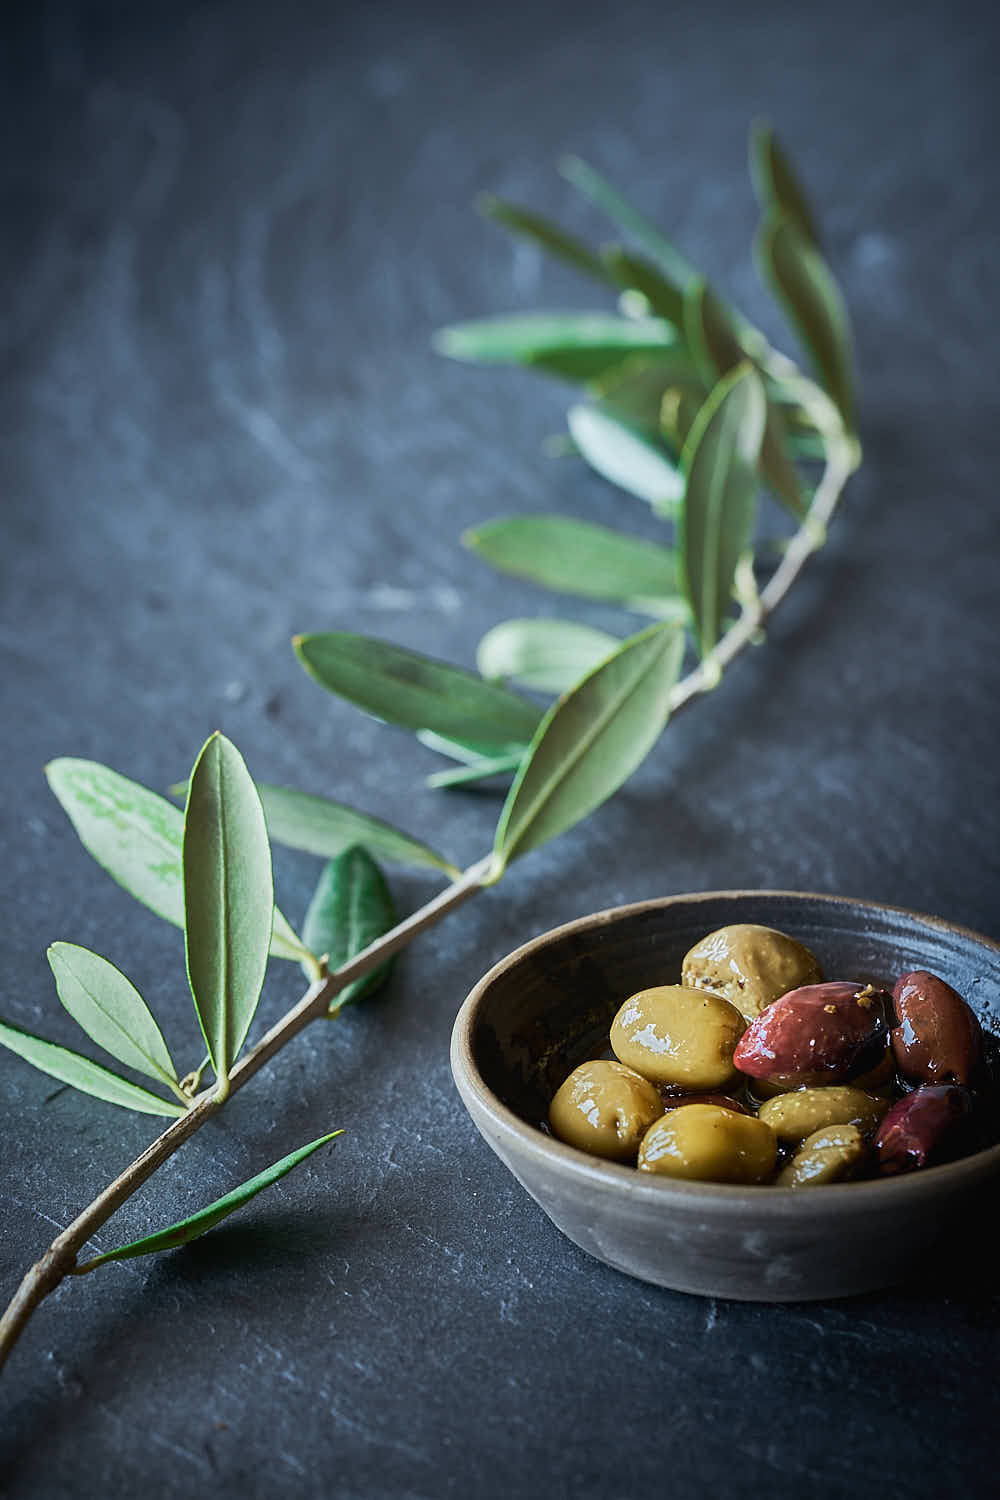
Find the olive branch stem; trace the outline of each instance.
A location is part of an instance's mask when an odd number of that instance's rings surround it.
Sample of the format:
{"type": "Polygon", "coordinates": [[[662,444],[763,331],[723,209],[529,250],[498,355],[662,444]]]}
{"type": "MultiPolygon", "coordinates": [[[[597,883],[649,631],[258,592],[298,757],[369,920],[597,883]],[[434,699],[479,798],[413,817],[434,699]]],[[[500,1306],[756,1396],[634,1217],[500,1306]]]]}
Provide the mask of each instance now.
{"type": "MultiPolygon", "coordinates": [[[[232,1069],[226,1092],[216,1084],[191,1098],[183,1094],[188,1109],[159,1136],[62,1231],[24,1277],[0,1321],[0,1370],[38,1305],[69,1275],[86,1274],[91,1265],[78,1263],[78,1255],[90,1238],[150,1177],[246,1083],[289,1042],[315,1020],[331,1015],[331,1001],[353,981],[370,972],[499,877],[494,854],[490,854],[472,865],[428,903],[332,973],[322,971],[299,1000],[232,1069]]],[[[752,640],[790,590],[811,554],[821,546],[846,482],[860,461],[859,446],[846,430],[835,404],[788,359],[769,349],[758,359],[799,401],[825,442],[825,463],[807,516],[790,540],[778,567],[764,589],[744,602],[740,616],[724,635],[713,652],[676,684],[669,699],[672,714],[717,685],[724,670],[752,640]]]]}
{"type": "Polygon", "coordinates": [[[494,863],[491,854],[471,866],[437,896],[332,974],[326,974],[312,983],[300,999],[232,1069],[224,1096],[216,1084],[189,1101],[189,1108],[158,1137],[62,1231],[24,1277],[0,1321],[0,1371],[38,1304],[59,1286],[67,1275],[87,1273],[88,1265],[78,1266],[77,1255],[90,1238],[148,1179],[246,1083],[290,1041],[313,1022],[330,1015],[330,1003],[348,984],[373,970],[469,898],[482,886],[494,863]]]}

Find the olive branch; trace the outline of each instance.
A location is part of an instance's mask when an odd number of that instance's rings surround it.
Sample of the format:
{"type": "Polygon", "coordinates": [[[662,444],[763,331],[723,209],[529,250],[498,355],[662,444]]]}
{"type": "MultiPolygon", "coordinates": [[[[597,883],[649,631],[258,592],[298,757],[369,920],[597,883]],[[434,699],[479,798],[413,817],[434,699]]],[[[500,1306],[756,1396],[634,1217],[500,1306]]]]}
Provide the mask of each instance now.
{"type": "Polygon", "coordinates": [[[812,379],[721,298],[663,235],[591,167],[572,157],[563,172],[632,242],[592,250],[537,214],[492,198],[481,205],[487,215],[551,252],[617,296],[616,313],[540,314],[459,324],[438,333],[437,348],[454,359],[530,366],[580,384],[562,447],[646,504],[665,525],[664,546],[566,516],[497,519],[466,535],[466,544],[493,567],[567,595],[615,602],[650,622],[623,640],[565,618],[502,621],[478,644],[476,673],[376,639],[340,632],[297,636],[293,646],[302,665],[322,686],[382,720],[408,728],[453,763],[429,778],[442,788],[502,776],[512,777],[490,851],[464,871],[421,839],[330,798],[254,782],[236,746],[216,732],[203,747],[183,788],[185,809],[102,765],[64,757],[47,767],[48,781],[88,852],[129,894],[184,932],[187,974],[205,1058],[182,1075],[147,1004],[127,976],[104,957],[69,942],[56,942],[48,952],[59,1000],[89,1038],[116,1061],[155,1085],[150,1089],[74,1051],[0,1023],[0,1042],[43,1072],[102,1101],[171,1120],[163,1133],[63,1230],[26,1274],[0,1322],[0,1367],[39,1303],[69,1275],[84,1275],[109,1262],[177,1247],[208,1230],[340,1134],[324,1133],[192,1216],[127,1245],[80,1260],[85,1247],[119,1207],[285,1045],[316,1020],[332,1018],[383,980],[394,955],[474,894],[499,882],[512,862],[571,828],[613,795],[651,751],[672,716],[718,684],[726,668],[761,631],[825,536],[845,484],[858,462],[850,335],[842,298],[822,254],[812,211],[770,129],[759,125],[751,136],[751,167],[764,218],[756,242],[757,261],[811,357],[812,379]],[[322,856],[326,862],[300,934],[274,903],[270,842],[322,856]],[[301,964],[309,983],[300,1001],[245,1051],[271,957],[301,964]],[[449,877],[442,892],[401,922],[379,861],[427,867],[449,877]],[[753,547],[761,487],[774,495],[795,526],[768,577],[753,547]],[[556,696],[547,707],[517,689],[556,696]]]}

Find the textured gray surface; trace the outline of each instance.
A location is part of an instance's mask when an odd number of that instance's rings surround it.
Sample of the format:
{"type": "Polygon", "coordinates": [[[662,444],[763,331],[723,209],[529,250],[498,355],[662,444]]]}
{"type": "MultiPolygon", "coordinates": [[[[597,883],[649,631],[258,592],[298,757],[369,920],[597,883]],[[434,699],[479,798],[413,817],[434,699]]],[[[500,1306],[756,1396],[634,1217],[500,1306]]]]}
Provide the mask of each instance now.
{"type": "MultiPolygon", "coordinates": [[[[478,974],[519,941],[580,912],[665,891],[751,885],[838,891],[916,906],[998,935],[997,509],[994,22],[974,4],[709,5],[480,8],[396,3],[372,6],[176,5],[156,16],[107,4],[24,7],[15,15],[5,77],[3,701],[3,1017],[71,1043],[43,956],[57,936],[97,947],[125,967],[155,1005],[179,1054],[196,1060],[180,941],[95,872],[45,788],[40,767],[55,754],[92,755],[156,787],[182,775],[208,730],[224,727],[260,777],[332,793],[423,833],[463,861],[487,847],[496,805],[485,795],[440,796],[421,787],[435,757],[320,694],[292,662],[293,631],[347,625],[469,663],[476,638],[502,616],[546,610],[543,594],[496,578],[458,547],[461,528],[505,511],[562,511],[655,534],[644,508],[538,446],[560,424],[563,392],[525,374],[463,370],[429,354],[429,333],[442,321],[534,305],[590,305],[592,291],[474,217],[469,200],[485,188],[550,208],[595,238],[606,231],[553,171],[560,151],[578,150],[627,185],[707,271],[777,337],[782,326],[756,285],[747,247],[756,217],[743,165],[746,122],[766,111],[797,150],[857,324],[867,458],[828,546],[773,625],[770,646],[743,659],[718,694],[681,719],[617,801],[419,943],[380,998],[276,1060],[100,1236],[105,1247],[196,1206],[329,1125],[349,1134],[197,1248],[67,1285],[38,1313],[0,1388],[0,1481],[11,1496],[180,1495],[209,1482],[218,1494],[630,1496],[659,1486],[686,1498],[734,1484],[783,1494],[988,1493],[997,1403],[986,1374],[998,1311],[989,1261],[964,1245],[942,1275],[859,1301],[802,1309],[717,1304],[655,1291],[589,1262],[551,1228],[477,1137],[451,1089],[446,1048],[453,1012],[478,974]]],[[[0,1200],[2,1288],[151,1136],[150,1123],[56,1089],[6,1053],[0,1060],[7,1123],[0,1200]]],[[[279,855],[281,905],[301,917],[318,865],[279,855]]],[[[276,1016],[298,993],[287,965],[268,983],[265,1014],[276,1016]]],[[[401,906],[426,900],[434,882],[405,873],[393,881],[401,906]]],[[[622,629],[612,611],[578,609],[577,616],[622,629]]]]}

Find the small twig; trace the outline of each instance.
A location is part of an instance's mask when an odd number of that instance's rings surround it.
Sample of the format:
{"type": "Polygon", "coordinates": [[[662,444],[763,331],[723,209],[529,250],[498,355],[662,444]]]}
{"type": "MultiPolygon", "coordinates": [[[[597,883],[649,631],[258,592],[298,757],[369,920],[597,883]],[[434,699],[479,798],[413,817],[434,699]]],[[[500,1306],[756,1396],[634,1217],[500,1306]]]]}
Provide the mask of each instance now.
{"type": "MultiPolygon", "coordinates": [[[[116,1210],[223,1105],[215,1085],[192,1101],[187,1113],[177,1119],[62,1232],[26,1274],[0,1321],[0,1370],[36,1307],[74,1269],[79,1251],[116,1210]]],[[[281,1048],[313,1021],[326,1015],[330,1000],[347,985],[379,965],[474,894],[482,886],[494,863],[492,854],[471,867],[439,895],[332,974],[314,982],[298,1002],[234,1067],[229,1078],[228,1098],[251,1079],[281,1048]]]]}
{"type": "MultiPolygon", "coordinates": [[[[758,597],[747,596],[740,618],[730,627],[711,654],[674,687],[670,700],[672,714],[717,685],[725,668],[752,641],[791,588],[810,555],[821,546],[846,481],[860,462],[859,450],[829,398],[784,357],[766,349],[757,360],[781,380],[807,412],[825,443],[825,467],[806,518],[791,540],[777,569],[758,597]]],[[[24,1278],[0,1322],[0,1369],[39,1303],[74,1269],[80,1249],[120,1206],[220,1108],[224,1102],[217,1085],[192,1099],[187,1113],[173,1123],[62,1232],[24,1278]]],[[[328,1014],[330,1000],[351,982],[374,969],[492,880],[495,861],[491,854],[474,865],[425,906],[331,975],[321,971],[298,1003],[234,1067],[228,1081],[228,1095],[233,1094],[309,1023],[328,1014]]]]}

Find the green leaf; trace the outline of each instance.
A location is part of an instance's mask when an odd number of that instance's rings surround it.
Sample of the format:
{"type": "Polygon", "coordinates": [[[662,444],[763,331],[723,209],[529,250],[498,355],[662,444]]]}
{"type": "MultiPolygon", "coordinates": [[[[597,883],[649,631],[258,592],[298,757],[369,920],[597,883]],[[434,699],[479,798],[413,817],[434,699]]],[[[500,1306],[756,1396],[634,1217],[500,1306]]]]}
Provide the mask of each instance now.
{"type": "Polygon", "coordinates": [[[191,1216],[163,1230],[96,1257],[74,1268],[73,1274],[83,1274],[107,1262],[128,1259],[180,1247],[205,1233],[305,1160],[310,1155],[342,1132],[334,1131],[289,1154],[229,1193],[191,1216]]]}
{"type": "Polygon", "coordinates": [[[682,326],[683,310],[683,291],[654,265],[642,257],[629,252],[618,246],[608,246],[601,250],[601,260],[614,281],[623,289],[638,291],[646,300],[652,313],[664,318],[678,329],[682,326]]]}
{"type": "Polygon", "coordinates": [[[533,242],[575,268],[605,284],[615,285],[615,279],[599,257],[593,254],[583,243],[540,215],[520,208],[491,195],[483,195],[477,201],[477,207],[484,216],[502,225],[517,235],[533,242]]]}
{"type": "Polygon", "coordinates": [[[106,959],[84,947],[57,941],[48,948],[47,955],[61,1003],[91,1039],[120,1061],[149,1077],[168,1083],[177,1083],[177,1073],[159,1028],[142,997],[125,975],[106,959]]]}
{"type": "Polygon", "coordinates": [[[670,514],[683,492],[683,479],[663,450],[597,407],[574,404],[567,413],[569,430],[582,456],[603,477],[649,503],[658,514],[670,514]]]}
{"type": "Polygon", "coordinates": [[[682,630],[674,626],[656,625],[626,640],[618,651],[549,709],[510,791],[496,830],[495,852],[502,865],[564,832],[610,797],[641,763],[665,726],[669,715],[670,694],[680,670],[684,646],[682,630]]]}
{"type": "Polygon", "coordinates": [[[648,601],[656,600],[676,608],[679,615],[687,613],[678,593],[677,559],[674,551],[606,528],[560,516],[521,516],[496,520],[463,534],[463,543],[503,573],[521,577],[558,592],[645,607],[648,601]]]}
{"type": "MultiPolygon", "coordinates": [[[[179,809],[158,794],[94,761],[60,757],[46,767],[47,780],[88,853],[122,887],[161,918],[178,927],[184,927],[183,871],[182,866],[183,816],[179,809]]],[[[305,949],[286,919],[276,909],[271,949],[276,956],[301,961],[305,949]]]]}
{"type": "Polygon", "coordinates": [[[122,1107],[153,1115],[178,1117],[187,1112],[183,1105],[162,1099],[75,1052],[0,1023],[0,1043],[46,1074],[85,1093],[122,1107]]]}
{"type": "Polygon", "coordinates": [[[477,649],[477,664],[483,676],[492,680],[513,679],[529,690],[556,693],[563,693],[619,647],[619,638],[594,628],[565,619],[510,619],[497,625],[482,638],[477,649]]]}
{"type": "MultiPolygon", "coordinates": [[[[363,847],[355,845],[342,852],[324,867],[309,908],[304,925],[305,941],[316,954],[327,955],[329,971],[333,972],[397,925],[398,918],[389,888],[377,864],[363,847]]],[[[330,1013],[334,1015],[343,1005],[356,1001],[379,987],[389,976],[393,963],[391,959],[383,965],[349,984],[335,996],[330,1005],[330,1013]]]]}
{"type": "Polygon", "coordinates": [[[756,122],[752,128],[750,139],[750,171],[758,202],[764,214],[784,218],[806,239],[818,247],[820,239],[814,215],[807,198],[783,150],[780,146],[770,126],[764,122],[756,122]]]}
{"type": "Polygon", "coordinates": [[[653,319],[625,319],[608,315],[584,313],[549,314],[543,313],[471,321],[443,328],[434,337],[434,347],[443,355],[466,362],[532,365],[572,379],[589,380],[608,370],[639,349],[670,349],[677,338],[669,322],[653,319]]]}
{"type": "Polygon", "coordinates": [[[541,710],[511,691],[483,682],[477,675],[384,641],[345,632],[334,632],[295,637],[294,648],[305,669],[324,687],[383,720],[415,730],[428,729],[456,741],[528,742],[537,726],[541,710]]]}
{"type": "Polygon", "coordinates": [[[483,757],[460,766],[433,773],[425,778],[427,786],[438,789],[467,785],[502,775],[510,775],[518,769],[526,751],[525,747],[520,751],[494,757],[483,757]]]}
{"type": "Polygon", "coordinates": [[[681,458],[688,482],[679,522],[679,542],[684,580],[695,624],[695,637],[703,657],[716,646],[729,605],[736,565],[750,544],[755,514],[758,463],[767,407],[759,376],[747,362],[719,382],[697,418],[681,458]]]}
{"type": "Polygon", "coordinates": [[[576,156],[568,156],[559,164],[563,176],[606,213],[610,219],[635,238],[648,252],[674,285],[683,288],[697,273],[695,268],[652,223],[627,200],[595,169],[576,156]]]}
{"type": "Polygon", "coordinates": [[[707,389],[688,352],[678,351],[665,357],[649,355],[633,355],[599,380],[591,383],[590,392],[602,411],[653,441],[658,441],[663,435],[661,424],[661,406],[667,390],[680,389],[697,398],[699,406],[707,393],[707,389]]]}
{"type": "Polygon", "coordinates": [[[190,777],[185,815],[183,854],[187,970],[195,1007],[216,1075],[224,1086],[245,1038],[258,1004],[266,968],[273,913],[273,893],[270,852],[262,803],[237,747],[217,732],[204,745],[190,777]]]}
{"type": "MultiPolygon", "coordinates": [[[[704,280],[700,278],[688,287],[685,297],[685,333],[692,351],[705,377],[710,383],[727,374],[747,357],[736,330],[724,306],[704,280]]],[[[803,488],[797,471],[789,456],[787,434],[781,412],[773,402],[768,401],[765,430],[761,448],[760,467],[765,482],[797,520],[805,514],[803,488]]]]}
{"type": "MultiPolygon", "coordinates": [[[[401,864],[439,869],[451,875],[458,873],[456,867],[424,843],[378,819],[332,800],[292,789],[257,783],[271,840],[302,851],[330,858],[338,855],[355,843],[361,842],[384,858],[401,864]]],[[[306,946],[313,947],[304,934],[306,946]]]]}
{"type": "Polygon", "coordinates": [[[416,739],[427,747],[467,766],[474,765],[485,759],[507,758],[511,755],[521,755],[527,747],[527,740],[502,744],[490,744],[480,741],[459,741],[425,730],[416,731],[416,739]]]}
{"type": "Polygon", "coordinates": [[[762,275],[770,284],[788,312],[810,354],[821,381],[837,406],[848,430],[853,433],[856,426],[850,327],[842,295],[828,267],[816,248],[787,220],[771,217],[761,225],[755,248],[762,275]]]}

